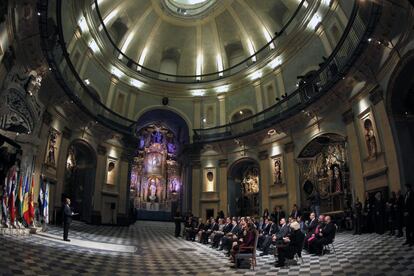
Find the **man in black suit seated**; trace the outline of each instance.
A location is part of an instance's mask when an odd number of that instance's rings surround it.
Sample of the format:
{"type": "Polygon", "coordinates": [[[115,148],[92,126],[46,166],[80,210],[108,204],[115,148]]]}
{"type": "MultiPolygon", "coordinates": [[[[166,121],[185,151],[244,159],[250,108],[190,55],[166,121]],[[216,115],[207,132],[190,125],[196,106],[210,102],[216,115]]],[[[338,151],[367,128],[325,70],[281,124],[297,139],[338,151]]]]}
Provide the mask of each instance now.
{"type": "Polygon", "coordinates": [[[239,235],[241,234],[242,230],[241,226],[238,224],[236,218],[233,218],[232,221],[232,227],[230,231],[225,235],[223,236],[221,240],[221,244],[218,250],[224,250],[226,251],[226,255],[229,255],[230,251],[233,241],[235,241],[237,240],[239,235]]]}
{"type": "Polygon", "coordinates": [[[184,224],[184,235],[186,239],[186,240],[193,241],[194,241],[195,237],[195,229],[197,228],[196,221],[192,216],[189,216],[186,220],[184,224]]]}
{"type": "Polygon", "coordinates": [[[283,238],[289,233],[289,227],[286,222],[286,218],[281,218],[280,221],[280,226],[278,229],[277,233],[268,236],[265,240],[262,247],[263,247],[263,252],[259,255],[261,256],[268,255],[271,244],[275,245],[278,243],[282,242],[283,238]]]}
{"type": "Polygon", "coordinates": [[[284,241],[277,248],[278,253],[277,258],[278,256],[278,261],[276,265],[276,267],[283,267],[285,264],[285,260],[286,258],[291,259],[293,259],[295,254],[299,252],[301,252],[303,244],[304,238],[304,234],[301,232],[299,223],[295,221],[293,221],[290,225],[291,230],[288,236],[287,236],[282,239],[284,241]]]}
{"type": "Polygon", "coordinates": [[[219,226],[214,218],[211,218],[209,227],[207,227],[205,232],[202,233],[201,238],[201,243],[206,244],[208,243],[208,239],[213,232],[218,230],[219,228],[219,226]]]}
{"type": "Polygon", "coordinates": [[[215,231],[214,236],[212,240],[212,247],[214,248],[218,248],[219,246],[220,241],[223,237],[225,235],[230,232],[233,227],[230,217],[227,217],[224,225],[222,228],[222,230],[215,231]]]}
{"type": "Polygon", "coordinates": [[[70,225],[72,221],[72,216],[75,215],[72,211],[70,207],[70,204],[71,202],[69,198],[66,198],[65,201],[63,208],[63,240],[69,242],[70,242],[70,239],[68,239],[68,236],[70,225]]]}
{"type": "Polygon", "coordinates": [[[321,255],[323,252],[323,246],[332,243],[335,237],[336,230],[336,226],[332,223],[331,218],[330,216],[326,216],[325,219],[325,224],[320,230],[318,234],[316,234],[315,239],[310,245],[309,252],[314,254],[321,255]]]}
{"type": "Polygon", "coordinates": [[[257,247],[260,248],[264,241],[266,237],[270,234],[272,223],[269,219],[270,218],[265,218],[264,222],[262,226],[262,229],[259,230],[258,244],[257,247]]]}
{"type": "Polygon", "coordinates": [[[295,205],[294,203],[293,208],[291,212],[290,217],[294,218],[292,219],[297,219],[298,216],[301,216],[301,212],[298,208],[296,204],[295,205]]]}
{"type": "Polygon", "coordinates": [[[315,232],[315,230],[318,225],[318,220],[314,212],[313,211],[310,215],[310,221],[307,221],[305,224],[307,231],[305,237],[305,242],[304,246],[307,250],[308,249],[307,246],[308,243],[306,242],[315,232]]]}

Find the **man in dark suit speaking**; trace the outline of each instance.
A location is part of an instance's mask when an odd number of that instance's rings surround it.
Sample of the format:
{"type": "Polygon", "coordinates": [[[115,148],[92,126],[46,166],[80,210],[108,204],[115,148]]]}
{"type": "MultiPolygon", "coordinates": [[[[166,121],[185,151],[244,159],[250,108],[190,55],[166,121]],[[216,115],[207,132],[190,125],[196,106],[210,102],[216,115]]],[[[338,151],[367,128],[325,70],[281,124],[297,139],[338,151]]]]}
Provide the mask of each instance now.
{"type": "Polygon", "coordinates": [[[74,213],[73,213],[70,207],[70,204],[71,202],[69,198],[66,198],[65,201],[63,211],[63,240],[69,242],[71,241],[68,238],[68,234],[70,225],[72,221],[72,216],[76,214],[74,213]]]}

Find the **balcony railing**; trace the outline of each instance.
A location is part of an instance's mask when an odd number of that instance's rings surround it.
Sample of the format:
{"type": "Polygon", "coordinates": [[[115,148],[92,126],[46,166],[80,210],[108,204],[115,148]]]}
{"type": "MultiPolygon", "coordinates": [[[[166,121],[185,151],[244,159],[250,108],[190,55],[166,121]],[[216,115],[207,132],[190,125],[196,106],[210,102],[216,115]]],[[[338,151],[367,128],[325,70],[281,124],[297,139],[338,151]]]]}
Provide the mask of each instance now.
{"type": "Polygon", "coordinates": [[[302,0],[287,22],[283,26],[267,44],[251,55],[235,65],[220,71],[205,74],[183,75],[175,75],[164,73],[151,69],[139,64],[119,49],[117,45],[113,40],[103,20],[99,7],[98,0],[94,0],[95,7],[92,11],[92,18],[99,27],[103,29],[104,35],[101,37],[106,47],[111,47],[108,51],[116,58],[120,61],[127,67],[137,72],[137,74],[153,79],[169,82],[180,83],[204,83],[218,80],[235,75],[255,64],[257,64],[261,61],[266,59],[269,55],[277,52],[286,29],[290,27],[295,18],[299,15],[305,12],[306,8],[303,6],[306,0],[302,0]],[[271,47],[272,44],[276,47],[271,47]]]}
{"type": "Polygon", "coordinates": [[[257,131],[273,126],[282,121],[302,111],[308,106],[317,100],[332,88],[332,86],[342,79],[359,56],[368,42],[368,39],[374,28],[375,24],[379,17],[381,7],[373,2],[365,3],[365,7],[360,7],[359,1],[355,1],[350,18],[342,36],[334,50],[316,73],[302,81],[297,89],[289,95],[269,108],[242,120],[232,123],[211,128],[199,129],[194,129],[194,135],[193,140],[196,142],[210,142],[228,139],[250,134],[257,131]]]}
{"type": "Polygon", "coordinates": [[[62,24],[62,0],[56,0],[56,13],[57,27],[53,24],[49,17],[50,8],[48,0],[41,0],[38,6],[41,14],[39,23],[42,40],[41,45],[50,68],[55,78],[69,97],[72,103],[77,105],[86,113],[94,118],[97,122],[117,131],[124,133],[131,134],[133,129],[132,127],[135,122],[115,112],[102,103],[84,82],[83,82],[71,60],[66,48],[66,42],[63,33],[62,24]]]}
{"type": "MultiPolygon", "coordinates": [[[[318,71],[304,82],[292,93],[271,107],[259,113],[240,121],[217,127],[204,129],[194,129],[194,142],[210,142],[233,138],[252,133],[274,125],[283,120],[298,113],[314,102],[327,92],[344,76],[363,50],[373,30],[381,9],[379,5],[369,1],[364,3],[364,7],[360,8],[359,1],[355,1],[349,21],[337,46],[318,71]]],[[[128,134],[132,134],[135,121],[122,116],[105,106],[82,80],[71,60],[66,48],[66,42],[63,34],[62,23],[62,0],[56,0],[56,11],[48,10],[54,5],[49,5],[49,0],[41,0],[38,6],[41,12],[40,21],[40,29],[42,40],[42,47],[55,78],[72,101],[88,114],[92,116],[97,122],[117,131],[128,134]],[[47,12],[56,12],[56,27],[51,21],[47,12]]]]}

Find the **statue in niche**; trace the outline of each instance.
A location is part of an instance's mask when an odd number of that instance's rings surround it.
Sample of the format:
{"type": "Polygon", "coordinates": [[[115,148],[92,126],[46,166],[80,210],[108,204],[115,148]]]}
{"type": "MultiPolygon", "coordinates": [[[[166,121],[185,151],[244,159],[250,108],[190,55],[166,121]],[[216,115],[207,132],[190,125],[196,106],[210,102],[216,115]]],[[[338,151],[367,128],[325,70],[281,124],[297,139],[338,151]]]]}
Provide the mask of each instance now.
{"type": "Polygon", "coordinates": [[[281,162],[280,158],[276,159],[275,158],[274,165],[274,170],[275,180],[274,184],[277,185],[281,185],[283,184],[282,179],[282,173],[281,162]]]}
{"type": "Polygon", "coordinates": [[[339,165],[336,164],[332,166],[332,172],[333,170],[332,177],[332,189],[333,193],[338,193],[342,192],[342,175],[340,170],[339,165]]]}
{"type": "Polygon", "coordinates": [[[50,165],[55,166],[55,155],[57,140],[57,133],[56,133],[53,131],[51,131],[49,137],[49,142],[47,158],[47,163],[50,165]]]}
{"type": "Polygon", "coordinates": [[[156,193],[157,191],[156,183],[155,179],[151,179],[150,182],[149,189],[150,191],[149,196],[149,200],[152,202],[156,201],[157,197],[156,193]]]}
{"type": "Polygon", "coordinates": [[[70,170],[74,169],[76,166],[75,150],[74,150],[73,146],[70,146],[68,152],[68,156],[66,166],[67,169],[70,170]]]}
{"type": "Polygon", "coordinates": [[[155,131],[151,134],[153,143],[162,143],[163,138],[161,132],[158,130],[155,131]]]}
{"type": "Polygon", "coordinates": [[[145,145],[145,139],[144,135],[141,135],[139,138],[139,147],[137,148],[141,149],[144,149],[145,145]]]}
{"type": "Polygon", "coordinates": [[[377,144],[372,122],[369,118],[364,121],[365,137],[366,144],[368,153],[368,158],[376,157],[377,153],[377,144]]]}
{"type": "Polygon", "coordinates": [[[242,183],[242,192],[245,194],[259,193],[258,172],[259,171],[255,168],[253,169],[248,170],[243,179],[241,185],[242,183]]]}

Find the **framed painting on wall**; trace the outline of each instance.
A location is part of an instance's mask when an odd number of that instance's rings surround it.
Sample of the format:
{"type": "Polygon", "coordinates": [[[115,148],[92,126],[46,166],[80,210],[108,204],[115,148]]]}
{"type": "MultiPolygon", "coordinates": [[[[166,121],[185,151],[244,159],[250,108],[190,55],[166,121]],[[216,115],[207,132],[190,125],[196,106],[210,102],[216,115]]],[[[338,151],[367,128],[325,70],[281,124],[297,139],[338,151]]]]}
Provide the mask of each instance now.
{"type": "Polygon", "coordinates": [[[107,160],[106,173],[107,174],[106,183],[109,185],[115,185],[116,174],[118,167],[118,163],[116,159],[114,158],[109,157],[107,160]]]}
{"type": "Polygon", "coordinates": [[[368,108],[367,110],[361,113],[358,117],[359,117],[361,138],[365,154],[365,158],[369,160],[377,157],[378,153],[381,152],[378,133],[376,128],[375,119],[371,108],[368,108]]]}
{"type": "Polygon", "coordinates": [[[274,185],[278,185],[282,186],[284,183],[284,177],[283,172],[284,174],[283,161],[283,156],[281,155],[276,155],[271,157],[271,167],[273,183],[274,185]]]}

